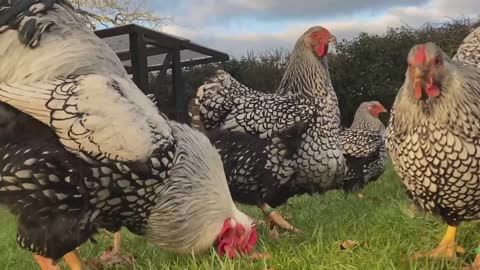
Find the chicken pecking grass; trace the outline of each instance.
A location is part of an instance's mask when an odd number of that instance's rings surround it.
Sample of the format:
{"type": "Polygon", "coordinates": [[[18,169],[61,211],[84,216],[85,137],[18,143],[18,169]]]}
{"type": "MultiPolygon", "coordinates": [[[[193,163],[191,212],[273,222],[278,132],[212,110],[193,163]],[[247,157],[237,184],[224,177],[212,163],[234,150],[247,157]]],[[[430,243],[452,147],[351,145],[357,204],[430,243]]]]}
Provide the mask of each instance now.
{"type": "MultiPolygon", "coordinates": [[[[201,256],[180,256],[160,250],[141,238],[124,231],[124,250],[134,251],[136,255],[135,270],[168,269],[177,270],[190,269],[194,270],[207,269],[257,269],[262,270],[272,268],[277,270],[292,269],[422,269],[461,269],[464,263],[471,263],[475,257],[474,250],[477,244],[476,239],[480,239],[480,227],[478,223],[464,224],[459,234],[459,241],[465,246],[466,254],[460,255],[457,261],[423,259],[418,261],[410,261],[407,255],[418,249],[430,249],[436,246],[444,230],[444,225],[441,220],[433,216],[407,215],[404,210],[408,208],[411,202],[407,197],[398,177],[389,164],[384,174],[378,181],[366,187],[363,193],[366,198],[360,199],[353,194],[345,196],[343,192],[330,192],[323,196],[303,196],[291,199],[288,207],[280,207],[278,211],[287,216],[292,216],[291,221],[304,229],[305,235],[284,233],[278,241],[269,240],[266,228],[259,227],[260,236],[257,251],[271,253],[271,259],[255,261],[248,258],[240,258],[233,260],[218,257],[213,250],[201,256]],[[338,245],[345,240],[355,240],[361,244],[353,250],[341,250],[338,245]]],[[[0,209],[2,220],[2,229],[0,233],[0,269],[35,269],[36,265],[30,255],[15,245],[15,220],[6,210],[0,209]]],[[[89,259],[97,258],[112,242],[111,236],[99,234],[95,237],[99,245],[88,243],[80,248],[81,256],[89,259]]],[[[261,213],[254,207],[241,207],[242,210],[256,218],[262,218],[261,213]]],[[[132,267],[113,266],[105,270],[126,270],[132,267]]]]}

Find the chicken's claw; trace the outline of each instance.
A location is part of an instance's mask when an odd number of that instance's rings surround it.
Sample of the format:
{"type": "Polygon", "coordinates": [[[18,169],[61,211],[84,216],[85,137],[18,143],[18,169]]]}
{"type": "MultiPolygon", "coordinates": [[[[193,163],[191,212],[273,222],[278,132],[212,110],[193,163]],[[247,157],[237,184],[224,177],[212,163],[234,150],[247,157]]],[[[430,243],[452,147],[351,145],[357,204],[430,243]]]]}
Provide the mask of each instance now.
{"type": "Polygon", "coordinates": [[[268,216],[270,223],[271,227],[272,226],[278,225],[280,228],[297,233],[301,232],[302,231],[296,228],[287,221],[276,211],[272,211],[268,216]]]}
{"type": "Polygon", "coordinates": [[[106,265],[119,264],[125,264],[129,265],[133,264],[134,260],[135,260],[133,255],[131,254],[121,254],[121,252],[114,250],[111,246],[110,248],[103,252],[99,259],[104,262],[105,262],[106,265]]]}
{"type": "Polygon", "coordinates": [[[114,247],[109,247],[101,254],[99,258],[89,262],[89,264],[93,269],[104,269],[102,268],[106,266],[119,265],[132,265],[135,261],[135,257],[131,254],[124,254],[116,250],[112,248],[114,247]]]}

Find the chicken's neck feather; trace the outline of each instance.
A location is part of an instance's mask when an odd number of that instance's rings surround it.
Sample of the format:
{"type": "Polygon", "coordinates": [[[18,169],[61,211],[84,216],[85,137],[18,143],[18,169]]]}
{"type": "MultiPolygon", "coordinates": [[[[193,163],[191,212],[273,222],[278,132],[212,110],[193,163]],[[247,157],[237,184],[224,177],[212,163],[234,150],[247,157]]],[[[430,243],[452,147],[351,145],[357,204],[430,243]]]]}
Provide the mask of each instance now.
{"type": "Polygon", "coordinates": [[[301,99],[313,100],[320,97],[325,97],[328,95],[334,94],[330,79],[326,57],[319,58],[311,51],[306,48],[302,42],[297,43],[290,57],[283,77],[277,92],[279,94],[292,94],[301,99]]]}
{"type": "Polygon", "coordinates": [[[215,149],[209,142],[207,137],[198,131],[190,129],[186,125],[170,122],[175,140],[176,146],[173,169],[169,172],[169,176],[158,191],[156,204],[151,211],[145,231],[145,236],[158,246],[169,248],[181,252],[200,251],[212,245],[218,236],[223,224],[226,219],[234,217],[235,207],[229,191],[220,157],[215,149]]]}

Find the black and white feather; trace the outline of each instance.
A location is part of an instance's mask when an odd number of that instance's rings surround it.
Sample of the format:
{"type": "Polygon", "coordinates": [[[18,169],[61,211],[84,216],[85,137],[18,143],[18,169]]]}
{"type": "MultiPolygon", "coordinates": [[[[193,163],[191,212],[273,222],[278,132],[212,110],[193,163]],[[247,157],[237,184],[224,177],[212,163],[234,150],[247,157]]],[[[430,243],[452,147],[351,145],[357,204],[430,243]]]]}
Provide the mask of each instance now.
{"type": "Polygon", "coordinates": [[[249,88],[235,80],[232,76],[224,71],[219,71],[216,75],[210,78],[207,83],[200,87],[197,94],[200,106],[200,117],[204,126],[207,131],[216,129],[242,132],[256,136],[261,139],[269,140],[298,123],[306,123],[305,133],[299,134],[301,141],[297,150],[293,157],[295,168],[298,172],[298,181],[311,184],[311,189],[323,190],[331,186],[336,185],[336,181],[341,179],[345,172],[345,164],[338,136],[339,126],[339,119],[335,117],[335,113],[338,108],[333,107],[318,100],[318,104],[303,102],[292,95],[282,96],[262,93],[249,88]]]}
{"type": "Polygon", "coordinates": [[[454,56],[452,60],[459,64],[473,67],[480,68],[480,27],[478,27],[473,31],[465,38],[454,56]]]}
{"type": "Polygon", "coordinates": [[[441,89],[440,96],[419,101],[414,98],[413,78],[407,69],[405,83],[399,91],[395,101],[387,130],[387,148],[395,168],[413,199],[424,209],[439,214],[450,226],[456,226],[463,221],[480,219],[480,181],[478,177],[480,173],[480,112],[477,101],[480,97],[480,74],[478,52],[480,47],[480,27],[467,36],[452,60],[437,45],[430,43],[414,46],[410,51],[408,60],[414,59],[419,50],[430,59],[442,59],[442,67],[434,71],[439,72],[437,79],[441,89]]]}
{"type": "Polygon", "coordinates": [[[340,133],[340,137],[344,151],[344,155],[347,161],[348,170],[342,184],[342,187],[345,191],[350,192],[358,191],[370,182],[375,180],[384,173],[387,158],[385,150],[385,133],[379,133],[369,130],[346,128],[340,133]]]}
{"type": "Polygon", "coordinates": [[[243,132],[268,141],[299,123],[305,123],[306,127],[303,133],[299,134],[300,142],[298,147],[292,158],[294,167],[297,173],[297,183],[301,183],[313,191],[322,191],[336,186],[345,174],[346,168],[338,135],[340,131],[340,114],[338,106],[338,101],[331,82],[325,53],[319,54],[314,48],[327,52],[329,42],[335,40],[328,30],[320,26],[313,26],[298,38],[288,61],[286,70],[276,94],[266,94],[247,87],[236,80],[228,73],[220,70],[198,89],[196,102],[201,125],[195,123],[198,115],[193,114],[194,126],[202,127],[207,131],[215,129],[243,132]],[[319,36],[324,37],[319,41],[319,36]]]}
{"type": "Polygon", "coordinates": [[[157,245],[176,251],[188,252],[208,249],[217,238],[225,220],[231,218],[251,229],[251,219],[236,209],[228,189],[220,158],[206,136],[183,125],[170,121],[160,114],[152,101],[132,82],[115,53],[89,29],[65,0],[5,0],[0,2],[0,95],[0,120],[7,120],[6,126],[0,126],[0,132],[5,132],[0,145],[0,200],[18,215],[18,241],[21,246],[35,253],[57,259],[86,241],[99,228],[115,231],[124,226],[134,233],[145,236],[157,245]],[[14,139],[26,127],[31,128],[40,127],[38,136],[26,136],[26,140],[14,139]]]}
{"type": "Polygon", "coordinates": [[[218,150],[223,162],[230,191],[234,200],[243,204],[258,205],[266,203],[273,207],[276,207],[284,203],[292,196],[315,191],[305,189],[302,184],[297,182],[297,173],[295,169],[295,163],[292,158],[297,151],[301,141],[298,135],[304,132],[306,127],[304,123],[298,123],[272,139],[271,141],[259,139],[258,137],[241,132],[222,130],[215,130],[208,133],[210,140],[218,150]]]}
{"type": "Polygon", "coordinates": [[[383,105],[374,100],[370,102],[363,102],[356,111],[353,122],[349,128],[343,128],[340,134],[340,138],[347,163],[348,170],[343,182],[342,186],[345,191],[350,192],[358,191],[370,182],[377,180],[384,172],[387,159],[385,148],[385,127],[376,114],[374,116],[370,111],[372,106],[378,106],[384,110],[383,105]]]}

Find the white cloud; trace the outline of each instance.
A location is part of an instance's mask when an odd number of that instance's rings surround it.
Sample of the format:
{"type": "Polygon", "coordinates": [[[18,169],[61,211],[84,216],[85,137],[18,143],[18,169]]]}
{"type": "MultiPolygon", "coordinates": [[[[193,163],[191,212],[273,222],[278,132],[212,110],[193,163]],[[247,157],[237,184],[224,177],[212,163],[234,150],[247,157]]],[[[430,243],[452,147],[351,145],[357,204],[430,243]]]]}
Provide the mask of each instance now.
{"type": "MultiPolygon", "coordinates": [[[[217,16],[216,12],[222,11],[226,7],[236,7],[241,15],[244,9],[259,9],[258,5],[252,5],[252,0],[228,0],[217,6],[207,4],[220,3],[213,0],[201,0],[205,5],[203,9],[197,9],[199,16],[190,23],[188,19],[192,18],[191,14],[177,19],[181,24],[167,26],[163,30],[167,32],[187,38],[216,49],[222,50],[237,56],[242,55],[251,50],[261,50],[281,48],[290,49],[301,34],[312,25],[321,25],[327,28],[340,39],[350,39],[362,32],[377,33],[382,33],[389,27],[394,27],[407,24],[412,27],[420,27],[427,22],[440,23],[454,18],[465,17],[477,17],[480,13],[480,6],[476,0],[431,0],[421,5],[412,5],[390,8],[380,15],[374,13],[351,16],[338,15],[332,12],[330,17],[306,18],[301,16],[295,20],[282,20],[280,15],[274,23],[279,27],[256,27],[255,24],[261,25],[266,23],[273,24],[268,20],[257,20],[247,24],[235,23],[237,19],[232,18],[222,23],[207,23],[203,24],[199,22],[202,16],[217,16]],[[209,11],[207,7],[214,7],[209,11]],[[335,19],[330,18],[337,15],[335,19]]],[[[262,7],[271,7],[275,1],[271,0],[259,1],[262,7]]],[[[340,5],[346,5],[347,0],[342,0],[340,5]]],[[[294,1],[279,1],[285,4],[291,3],[294,1]]],[[[380,0],[370,0],[369,3],[375,3],[380,0]]],[[[274,10],[280,12],[276,3],[274,10]]],[[[298,0],[295,2],[314,2],[298,0]]],[[[234,13],[235,9],[228,11],[234,13]]]]}
{"type": "Polygon", "coordinates": [[[196,0],[187,13],[189,18],[196,22],[200,22],[223,21],[238,18],[246,18],[264,20],[278,20],[294,18],[314,18],[320,16],[330,16],[332,13],[337,14],[350,14],[367,10],[372,11],[376,11],[395,6],[405,6],[413,4],[418,4],[425,3],[429,0],[364,0],[360,1],[356,0],[263,0],[226,0],[222,1],[218,0],[196,0]]]}

